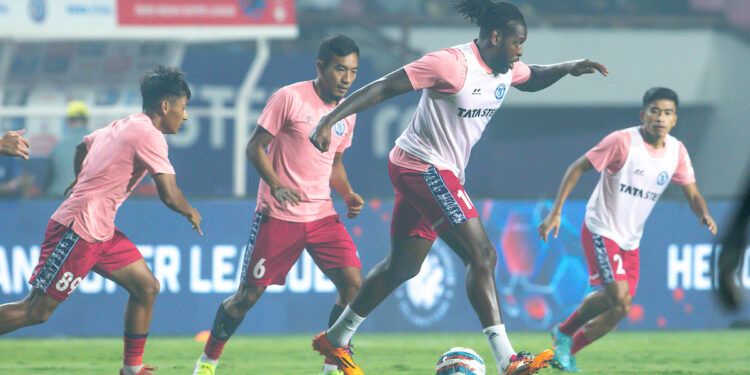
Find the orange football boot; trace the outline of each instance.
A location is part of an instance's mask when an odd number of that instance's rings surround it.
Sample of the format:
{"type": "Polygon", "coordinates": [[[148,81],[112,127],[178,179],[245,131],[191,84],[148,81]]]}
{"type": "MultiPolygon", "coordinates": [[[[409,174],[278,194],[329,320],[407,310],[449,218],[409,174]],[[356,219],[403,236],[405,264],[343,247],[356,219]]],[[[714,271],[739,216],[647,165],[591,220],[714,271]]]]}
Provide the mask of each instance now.
{"type": "Polygon", "coordinates": [[[317,351],[328,359],[333,361],[338,365],[340,370],[346,375],[364,375],[364,372],[356,365],[352,359],[350,352],[346,347],[342,348],[336,347],[329,343],[326,336],[326,332],[324,331],[315,337],[312,342],[313,349],[317,351]]]}

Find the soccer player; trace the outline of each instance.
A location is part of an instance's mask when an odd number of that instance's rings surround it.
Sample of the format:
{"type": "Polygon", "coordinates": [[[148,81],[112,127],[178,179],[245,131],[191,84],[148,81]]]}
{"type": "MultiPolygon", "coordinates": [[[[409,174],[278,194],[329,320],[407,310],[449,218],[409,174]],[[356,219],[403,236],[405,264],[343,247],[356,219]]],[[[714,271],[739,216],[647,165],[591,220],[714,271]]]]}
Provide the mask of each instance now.
{"type": "Polygon", "coordinates": [[[422,97],[410,124],[397,140],[390,155],[389,172],[396,194],[391,230],[391,253],[369,273],[356,296],[333,326],[312,340],[316,350],[340,363],[345,374],[364,374],[347,352],[347,344],[365,317],[397,287],[418,273],[425,258],[438,235],[463,261],[466,268],[467,295],[478,317],[500,371],[506,374],[530,374],[544,367],[554,354],[549,349],[536,356],[513,350],[502,322],[494,275],[497,254],[468,195],[463,188],[464,172],[471,149],[513,85],[523,91],[536,91],[546,88],[567,74],[575,76],[596,71],[608,75],[606,67],[595,62],[580,60],[544,66],[528,66],[519,60],[527,34],[524,16],[513,4],[489,0],[460,0],[456,5],[458,11],[480,27],[479,38],[461,45],[431,53],[360,89],[321,120],[309,138],[321,152],[332,147],[331,130],[340,119],[363,110],[392,97],[415,90],[422,90],[422,97]]]}
{"type": "Polygon", "coordinates": [[[742,294],[741,290],[735,283],[735,278],[737,270],[742,263],[742,256],[746,250],[747,244],[747,240],[748,222],[750,222],[750,174],[744,190],[744,192],[741,203],[737,207],[732,219],[729,223],[729,228],[723,236],[720,242],[721,248],[721,252],[719,257],[718,278],[718,287],[717,292],[724,306],[733,310],[738,308],[742,300],[742,294]]]}
{"type": "Polygon", "coordinates": [[[74,162],[75,179],[71,184],[72,192],[52,216],[48,224],[38,263],[29,279],[33,289],[24,300],[0,306],[0,335],[20,328],[45,322],[53,312],[76,288],[91,269],[114,281],[129,292],[124,324],[124,363],[120,371],[121,375],[150,375],[153,368],[142,365],[142,357],[152,315],[154,302],[159,292],[159,283],[148,267],[137,248],[114,224],[116,211],[147,172],[152,176],[158,188],[160,198],[167,207],[183,215],[201,235],[201,216],[184,198],[176,183],[175,172],[168,158],[168,148],[164,134],[176,134],[187,117],[186,108],[190,94],[190,89],[178,69],[160,67],[145,74],[139,83],[143,101],[143,113],[133,114],[87,135],[77,147],[74,162]]]}
{"type": "MultiPolygon", "coordinates": [[[[244,257],[240,286],[235,294],[224,300],[219,306],[210,336],[203,353],[196,364],[194,375],[213,375],[223,347],[242,321],[245,315],[271,284],[283,285],[289,270],[305,249],[338,290],[338,297],[329,316],[329,326],[338,317],[361,285],[361,265],[354,243],[334,209],[330,195],[332,187],[345,199],[348,218],[355,218],[361,211],[365,201],[351,188],[343,163],[343,151],[351,145],[355,118],[354,114],[336,123],[330,152],[321,153],[308,141],[307,136],[321,117],[330,112],[342,99],[355,79],[358,71],[359,49],[353,40],[343,35],[326,37],[320,44],[316,66],[318,75],[314,80],[295,83],[281,88],[269,98],[247,147],[247,156],[262,178],[259,184],[257,207],[244,257]]],[[[321,374],[340,374],[336,361],[326,360],[321,374]]]]}
{"type": "Polygon", "coordinates": [[[9,156],[15,156],[27,160],[29,159],[29,149],[30,145],[28,140],[22,136],[26,129],[22,129],[20,130],[7,132],[0,140],[0,155],[9,156]]]}
{"type": "Polygon", "coordinates": [[[546,242],[552,230],[557,237],[563,205],[582,173],[593,168],[600,172],[600,178],[588,202],[581,234],[581,240],[588,264],[591,286],[601,285],[602,289],[588,295],[567,320],[553,329],[555,356],[553,365],[565,371],[578,372],[575,357],[576,353],[611,330],[628,314],[639,278],[639,245],[645,223],[652,209],[671,180],[681,186],[693,212],[712,234],[716,234],[717,228],[698,189],[689,156],[683,143],[668,134],[677,122],[678,95],[670,89],[656,86],[644,94],[640,116],[643,124],[610,133],[597,145],[570,165],[565,173],[552,209],[538,228],[540,238],[546,242]]]}

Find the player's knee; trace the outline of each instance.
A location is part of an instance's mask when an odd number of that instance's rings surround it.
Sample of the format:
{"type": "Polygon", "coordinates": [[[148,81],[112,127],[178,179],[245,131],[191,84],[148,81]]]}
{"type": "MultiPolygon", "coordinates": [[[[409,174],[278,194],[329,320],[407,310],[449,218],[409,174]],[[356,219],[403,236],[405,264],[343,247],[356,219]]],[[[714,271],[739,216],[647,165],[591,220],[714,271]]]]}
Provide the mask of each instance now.
{"type": "Polygon", "coordinates": [[[488,242],[480,245],[475,250],[470,253],[473,254],[472,259],[469,260],[469,264],[475,272],[477,271],[493,273],[497,262],[497,253],[494,247],[488,242]]]}
{"type": "Polygon", "coordinates": [[[239,296],[238,304],[238,308],[245,310],[245,308],[249,309],[249,307],[253,306],[262,295],[267,287],[264,286],[245,286],[242,290],[239,296]]]}
{"type": "Polygon", "coordinates": [[[55,310],[51,309],[42,307],[33,308],[28,310],[27,317],[27,325],[36,325],[41,324],[45,322],[49,319],[52,313],[55,310]]]}
{"type": "Polygon", "coordinates": [[[421,264],[416,265],[414,264],[401,264],[392,268],[391,272],[390,272],[392,276],[391,280],[398,282],[399,284],[411,279],[419,273],[421,269],[421,264]]]}
{"type": "Polygon", "coordinates": [[[630,311],[632,298],[627,293],[623,296],[618,296],[613,302],[613,309],[617,314],[617,316],[621,319],[627,316],[630,311]]]}
{"type": "Polygon", "coordinates": [[[136,292],[135,297],[142,301],[154,301],[157,297],[160,291],[160,285],[159,281],[155,278],[151,278],[150,280],[140,283],[136,292]]]}

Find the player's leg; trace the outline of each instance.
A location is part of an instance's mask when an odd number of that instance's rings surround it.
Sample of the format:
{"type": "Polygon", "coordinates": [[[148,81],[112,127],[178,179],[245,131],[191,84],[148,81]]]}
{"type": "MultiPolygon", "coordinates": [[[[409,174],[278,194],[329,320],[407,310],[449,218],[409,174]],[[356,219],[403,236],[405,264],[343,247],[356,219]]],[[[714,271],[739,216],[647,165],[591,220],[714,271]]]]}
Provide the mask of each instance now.
{"type": "MultiPolygon", "coordinates": [[[[339,293],[328,317],[328,327],[333,325],[354,297],[362,281],[361,263],[358,257],[355,244],[338,215],[333,215],[306,224],[307,231],[306,236],[307,240],[306,248],[316,264],[335,285],[339,293]]],[[[332,375],[341,374],[337,362],[325,356],[321,375],[332,375]]]]}
{"type": "Polygon", "coordinates": [[[54,221],[50,220],[46,229],[45,238],[42,244],[38,262],[30,278],[31,290],[26,298],[17,302],[0,305],[0,335],[11,332],[25,326],[40,324],[46,321],[57,307],[72,293],[94,264],[98,249],[92,249],[92,245],[80,239],[77,234],[68,228],[54,221]]]}
{"type": "Polygon", "coordinates": [[[401,284],[417,274],[436,236],[429,223],[419,212],[401,193],[397,191],[391,226],[391,250],[387,258],[376,265],[368,274],[351,303],[346,307],[337,321],[325,332],[318,335],[313,341],[313,347],[328,358],[337,362],[345,374],[362,374],[361,370],[354,364],[348,352],[344,349],[366,316],[401,284]]]}
{"type": "Polygon", "coordinates": [[[27,326],[40,324],[46,322],[53,312],[61,302],[54,299],[44,294],[42,290],[33,287],[29,294],[21,301],[0,305],[0,335],[8,333],[20,328],[27,326]]]}
{"type": "Polygon", "coordinates": [[[391,225],[391,249],[389,255],[370,270],[351,303],[347,306],[339,319],[329,329],[326,336],[330,343],[337,347],[345,347],[358,327],[367,315],[373,310],[400,285],[417,274],[437,235],[432,229],[428,221],[421,215],[417,209],[401,192],[397,191],[395,200],[391,225]]]}
{"type": "Polygon", "coordinates": [[[497,252],[491,243],[481,222],[476,215],[467,220],[440,231],[440,237],[462,260],[466,269],[466,289],[469,300],[482,325],[483,331],[491,348],[499,370],[509,374],[531,374],[547,366],[547,362],[552,358],[552,351],[545,351],[534,357],[525,352],[516,353],[511,344],[502,321],[499,302],[496,288],[494,271],[497,259],[497,252]]]}
{"type": "Polygon", "coordinates": [[[152,317],[154,304],[160,289],[159,283],[146,263],[137,247],[120,231],[116,229],[111,240],[101,244],[103,250],[99,259],[93,270],[116,283],[129,293],[124,316],[123,353],[123,366],[120,373],[124,375],[136,374],[141,375],[151,374],[152,367],[143,365],[143,355],[152,317]]]}
{"type": "Polygon", "coordinates": [[[199,375],[213,375],[224,347],[244,319],[245,315],[256,303],[270,284],[284,285],[288,272],[299,257],[304,247],[304,223],[293,223],[275,219],[256,212],[251,228],[250,235],[244,254],[240,279],[241,284],[236,292],[221,303],[215,316],[210,335],[203,352],[196,364],[194,374],[199,375]]]}
{"type": "MultiPolygon", "coordinates": [[[[607,311],[586,322],[583,326],[573,337],[571,352],[573,356],[584,347],[612,330],[630,312],[632,300],[635,294],[639,278],[639,250],[624,251],[611,242],[608,246],[608,258],[613,266],[614,281],[605,283],[602,290],[608,299],[609,307],[607,311]]],[[[600,256],[600,262],[604,262],[604,258],[600,256]]]]}

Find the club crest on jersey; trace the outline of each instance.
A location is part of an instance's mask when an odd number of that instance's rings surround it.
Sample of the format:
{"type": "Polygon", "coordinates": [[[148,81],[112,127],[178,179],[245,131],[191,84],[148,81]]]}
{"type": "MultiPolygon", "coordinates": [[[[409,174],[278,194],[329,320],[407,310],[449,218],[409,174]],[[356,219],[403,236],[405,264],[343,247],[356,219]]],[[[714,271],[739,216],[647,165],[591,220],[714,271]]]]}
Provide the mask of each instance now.
{"type": "Polygon", "coordinates": [[[661,186],[668,182],[669,178],[669,174],[665,171],[662,171],[657,177],[657,184],[661,186]]]}
{"type": "Polygon", "coordinates": [[[508,87],[504,84],[506,83],[501,83],[496,89],[495,91],[495,95],[496,99],[500,100],[503,98],[507,88],[508,87]]]}
{"type": "Polygon", "coordinates": [[[345,121],[340,121],[336,123],[333,128],[336,135],[341,136],[342,136],[345,134],[346,130],[346,124],[343,122],[345,121]]]}

